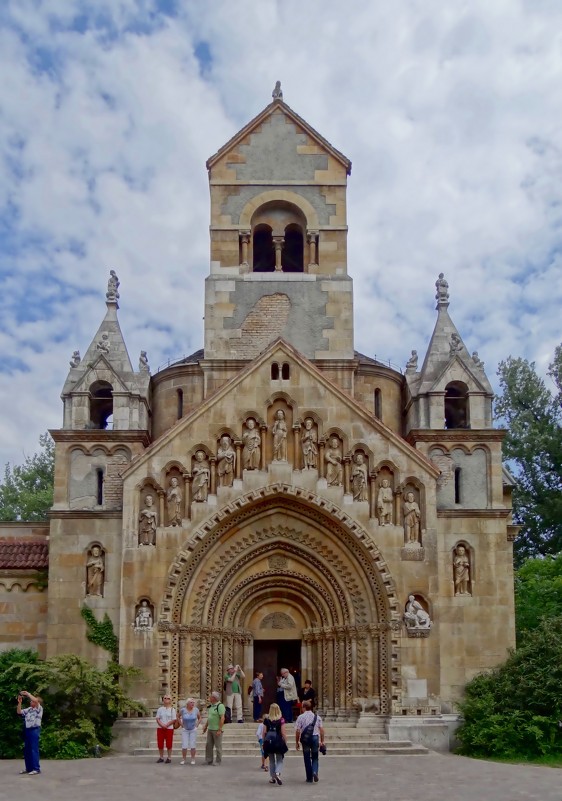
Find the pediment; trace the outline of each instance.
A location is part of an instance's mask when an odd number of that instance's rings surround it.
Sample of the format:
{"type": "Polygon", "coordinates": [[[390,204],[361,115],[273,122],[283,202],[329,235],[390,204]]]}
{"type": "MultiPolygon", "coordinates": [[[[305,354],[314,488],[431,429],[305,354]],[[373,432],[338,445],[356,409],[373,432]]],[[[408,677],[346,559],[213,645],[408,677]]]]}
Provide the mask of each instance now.
{"type": "Polygon", "coordinates": [[[88,391],[90,387],[94,382],[102,380],[111,384],[113,391],[124,392],[128,393],[130,390],[108,360],[102,353],[94,362],[89,364],[82,376],[78,380],[70,390],[70,392],[83,392],[88,391]]]}
{"type": "Polygon", "coordinates": [[[453,381],[460,381],[465,383],[470,391],[477,391],[487,393],[491,391],[491,387],[486,387],[482,382],[460,357],[456,355],[452,357],[439,374],[430,388],[428,392],[444,392],[447,385],[453,381]]]}
{"type": "Polygon", "coordinates": [[[377,456],[377,460],[390,459],[399,454],[402,462],[414,462],[418,471],[437,477],[438,473],[428,459],[380,421],[366,408],[352,398],[301,354],[283,340],[277,340],[264,350],[260,356],[164,434],[130,465],[127,473],[146,470],[145,463],[152,460],[160,465],[159,469],[171,459],[185,460],[195,447],[206,447],[209,453],[214,453],[221,434],[226,432],[235,440],[240,440],[244,422],[250,416],[268,426],[267,417],[275,403],[285,403],[290,411],[289,436],[293,426],[300,426],[309,415],[318,421],[319,437],[326,436],[328,431],[341,430],[348,439],[348,447],[360,445],[377,456]],[[289,365],[290,380],[271,380],[272,363],[289,365]]]}

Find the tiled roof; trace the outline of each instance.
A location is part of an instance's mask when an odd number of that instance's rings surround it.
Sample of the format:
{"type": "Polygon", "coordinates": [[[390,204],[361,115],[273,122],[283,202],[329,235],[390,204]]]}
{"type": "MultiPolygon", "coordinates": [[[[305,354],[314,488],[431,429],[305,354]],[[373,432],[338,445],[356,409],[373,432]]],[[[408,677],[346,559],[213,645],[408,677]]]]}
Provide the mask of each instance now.
{"type": "Polygon", "coordinates": [[[44,569],[48,567],[48,542],[45,540],[4,540],[0,542],[0,569],[44,569]]]}

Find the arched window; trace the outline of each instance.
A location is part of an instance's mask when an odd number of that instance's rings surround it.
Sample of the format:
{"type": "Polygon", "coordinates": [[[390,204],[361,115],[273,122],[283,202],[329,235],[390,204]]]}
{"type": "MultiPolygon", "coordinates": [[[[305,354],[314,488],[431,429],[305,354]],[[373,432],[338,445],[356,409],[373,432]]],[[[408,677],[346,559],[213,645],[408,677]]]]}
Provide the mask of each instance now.
{"type": "Polygon", "coordinates": [[[461,492],[461,467],[455,467],[454,476],[454,491],[455,503],[458,504],[462,503],[461,497],[462,499],[461,492]]]}
{"type": "Polygon", "coordinates": [[[290,376],[290,365],[287,363],[283,363],[282,368],[281,376],[283,380],[288,380],[290,376]]]}
{"type": "Polygon", "coordinates": [[[183,390],[179,387],[177,390],[177,420],[181,419],[183,415],[183,390]]]}
{"type": "Polygon", "coordinates": [[[113,413],[113,406],[112,387],[107,381],[96,381],[90,388],[90,424],[92,428],[99,429],[108,429],[113,413]]]}
{"type": "Polygon", "coordinates": [[[380,389],[376,388],[374,392],[374,414],[377,419],[382,420],[382,394],[380,389]]]}
{"type": "Polygon", "coordinates": [[[97,505],[102,507],[103,503],[103,498],[104,476],[104,472],[102,468],[96,468],[97,492],[97,505]]]}
{"type": "Polygon", "coordinates": [[[299,226],[295,224],[290,224],[285,228],[284,245],[282,252],[282,268],[284,272],[304,272],[304,244],[303,233],[299,226]]]}
{"type": "Polygon", "coordinates": [[[275,254],[272,237],[272,230],[268,225],[261,224],[256,226],[253,233],[253,272],[273,272],[275,269],[275,254]]]}
{"type": "Polygon", "coordinates": [[[463,382],[455,381],[448,384],[446,388],[444,405],[445,427],[448,429],[469,428],[468,387],[463,382]]]}
{"type": "Polygon", "coordinates": [[[280,376],[279,366],[278,363],[272,363],[271,368],[271,379],[274,380],[278,380],[280,376]]]}

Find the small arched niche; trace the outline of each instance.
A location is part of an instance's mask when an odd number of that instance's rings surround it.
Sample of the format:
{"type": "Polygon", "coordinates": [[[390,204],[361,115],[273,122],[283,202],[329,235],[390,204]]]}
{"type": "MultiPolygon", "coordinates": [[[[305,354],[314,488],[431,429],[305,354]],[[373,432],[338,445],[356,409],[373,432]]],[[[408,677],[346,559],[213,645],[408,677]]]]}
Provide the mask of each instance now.
{"type": "Polygon", "coordinates": [[[304,272],[304,246],[307,223],[305,216],[299,208],[290,202],[279,200],[266,203],[256,210],[251,221],[252,264],[254,272],[271,272],[277,269],[286,272],[304,272]]]}
{"type": "Polygon", "coordinates": [[[113,414],[113,388],[108,382],[100,380],[93,383],[90,388],[90,427],[96,429],[107,429],[113,414]]]}
{"type": "Polygon", "coordinates": [[[444,409],[445,425],[446,429],[458,429],[469,428],[469,404],[468,387],[464,382],[454,381],[448,384],[445,389],[444,409]]]}
{"type": "Polygon", "coordinates": [[[252,236],[253,256],[253,272],[273,272],[275,269],[275,253],[273,244],[272,231],[271,227],[265,224],[258,224],[253,230],[252,236]]]}
{"type": "Polygon", "coordinates": [[[289,225],[285,229],[284,242],[284,246],[282,250],[282,268],[284,272],[304,272],[304,239],[302,227],[294,223],[289,225]]]}

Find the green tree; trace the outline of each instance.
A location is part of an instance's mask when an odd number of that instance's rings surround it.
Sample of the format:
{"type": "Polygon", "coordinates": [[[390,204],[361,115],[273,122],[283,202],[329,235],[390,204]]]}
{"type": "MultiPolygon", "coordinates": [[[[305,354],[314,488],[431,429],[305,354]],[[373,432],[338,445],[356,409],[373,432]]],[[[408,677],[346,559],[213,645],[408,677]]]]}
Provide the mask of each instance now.
{"type": "Polygon", "coordinates": [[[32,689],[33,685],[30,680],[32,666],[38,662],[38,656],[35,652],[28,650],[13,649],[0,653],[0,758],[8,759],[21,757],[23,753],[22,724],[16,715],[17,694],[20,689],[32,689]],[[17,674],[11,669],[15,665],[19,665],[17,674]]]}
{"type": "Polygon", "coordinates": [[[468,755],[525,758],[535,758],[543,755],[560,754],[562,747],[562,729],[558,726],[562,713],[562,616],[542,621],[535,630],[527,634],[523,645],[511,654],[503,664],[489,673],[475,677],[465,688],[465,698],[459,705],[464,720],[457,732],[461,752],[468,755]]]}
{"type": "Polygon", "coordinates": [[[41,450],[35,455],[26,457],[22,465],[11,467],[9,463],[5,467],[4,479],[0,486],[0,521],[27,521],[31,522],[47,520],[47,511],[52,507],[53,497],[54,467],[54,444],[49,434],[45,433],[40,438],[41,450]]]}
{"type": "Polygon", "coordinates": [[[542,620],[559,616],[562,610],[562,554],[552,557],[528,559],[516,572],[515,579],[515,601],[517,641],[519,646],[523,643],[528,632],[537,628],[542,620]]]}
{"type": "Polygon", "coordinates": [[[562,344],[556,348],[553,362],[547,371],[553,383],[553,390],[549,389],[545,381],[537,375],[534,362],[511,357],[501,362],[498,369],[501,391],[495,406],[496,414],[502,418],[508,431],[504,444],[504,458],[514,466],[517,482],[514,492],[514,519],[524,527],[515,544],[516,561],[520,564],[526,557],[553,554],[562,551],[562,344]]]}

